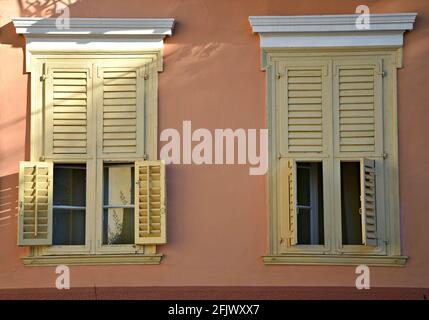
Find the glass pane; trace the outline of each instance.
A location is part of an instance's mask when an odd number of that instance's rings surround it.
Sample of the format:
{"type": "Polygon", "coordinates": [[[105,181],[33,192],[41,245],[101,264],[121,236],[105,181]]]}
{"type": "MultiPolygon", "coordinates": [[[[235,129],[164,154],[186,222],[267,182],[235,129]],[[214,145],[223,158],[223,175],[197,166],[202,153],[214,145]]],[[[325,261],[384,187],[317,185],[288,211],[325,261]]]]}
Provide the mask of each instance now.
{"type": "Polygon", "coordinates": [[[298,215],[297,220],[299,230],[298,235],[298,244],[311,244],[311,210],[309,209],[304,209],[300,208],[299,210],[298,208],[298,215]]]}
{"type": "Polygon", "coordinates": [[[108,209],[104,209],[103,220],[103,244],[107,245],[118,244],[134,244],[134,208],[110,208],[108,209]]]}
{"type": "Polygon", "coordinates": [[[360,202],[360,162],[341,162],[341,202],[342,224],[342,243],[345,245],[362,245],[362,239],[361,218],[359,210],[361,205],[360,202]]]}
{"type": "Polygon", "coordinates": [[[324,245],[323,196],[323,179],[322,162],[297,162],[297,198],[298,202],[297,223],[297,232],[298,244],[313,245],[324,245]]]}
{"type": "Polygon", "coordinates": [[[86,166],[78,164],[66,165],[54,165],[53,204],[54,202],[53,217],[53,245],[85,245],[85,222],[86,210],[82,209],[77,209],[76,207],[86,207],[86,166]],[[58,206],[67,206],[71,208],[55,208],[58,206]]]}
{"type": "Polygon", "coordinates": [[[130,205],[134,204],[134,167],[131,166],[117,165],[104,166],[104,184],[103,201],[104,205],[108,205],[112,206],[119,205],[130,205]]]}
{"type": "Polygon", "coordinates": [[[104,167],[104,189],[103,194],[104,198],[103,202],[105,207],[103,213],[103,244],[111,245],[114,244],[134,244],[134,168],[129,165],[109,165],[104,167]]]}
{"type": "Polygon", "coordinates": [[[86,169],[85,165],[74,165],[70,166],[62,165],[54,165],[54,176],[53,201],[54,205],[82,206],[86,206],[86,169]]]}
{"type": "Polygon", "coordinates": [[[307,163],[297,163],[297,203],[298,205],[309,206],[310,204],[310,168],[307,163]]]}
{"type": "Polygon", "coordinates": [[[85,245],[85,210],[76,210],[54,209],[53,214],[53,245],[85,245]]]}

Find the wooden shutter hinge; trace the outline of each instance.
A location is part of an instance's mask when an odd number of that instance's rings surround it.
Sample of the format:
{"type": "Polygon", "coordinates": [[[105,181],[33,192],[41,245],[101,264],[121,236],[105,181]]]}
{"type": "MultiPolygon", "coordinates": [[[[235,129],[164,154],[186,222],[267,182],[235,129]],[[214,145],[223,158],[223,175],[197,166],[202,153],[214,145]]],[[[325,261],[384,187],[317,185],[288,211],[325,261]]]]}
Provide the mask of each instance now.
{"type": "Polygon", "coordinates": [[[276,74],[276,79],[278,80],[283,76],[285,75],[279,72],[276,74]]]}
{"type": "Polygon", "coordinates": [[[388,157],[388,153],[384,152],[382,155],[383,159],[387,159],[388,157]]]}
{"type": "Polygon", "coordinates": [[[40,76],[40,81],[45,81],[47,79],[47,75],[45,73],[40,76]]]}
{"type": "Polygon", "coordinates": [[[149,74],[144,74],[143,78],[145,79],[143,80],[148,80],[149,78],[149,74]]]}
{"type": "Polygon", "coordinates": [[[45,157],[46,156],[42,155],[39,157],[39,161],[45,161],[45,157]]]}
{"type": "Polygon", "coordinates": [[[148,155],[146,154],[144,154],[143,157],[144,160],[148,160],[148,155]]]}
{"type": "Polygon", "coordinates": [[[23,201],[20,201],[19,204],[19,215],[22,216],[24,215],[24,211],[23,208],[24,204],[23,201]]]}
{"type": "Polygon", "coordinates": [[[383,77],[385,77],[387,75],[387,71],[381,70],[383,71],[380,71],[377,73],[383,77]]]}

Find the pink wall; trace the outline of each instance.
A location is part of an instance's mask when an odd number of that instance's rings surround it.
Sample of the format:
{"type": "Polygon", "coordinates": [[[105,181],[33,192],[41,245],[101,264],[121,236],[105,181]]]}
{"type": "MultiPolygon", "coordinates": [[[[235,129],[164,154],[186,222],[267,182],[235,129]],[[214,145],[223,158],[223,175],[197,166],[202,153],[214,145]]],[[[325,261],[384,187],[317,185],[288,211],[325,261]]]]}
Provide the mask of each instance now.
{"type": "MultiPolygon", "coordinates": [[[[249,176],[247,166],[221,166],[171,165],[168,169],[168,244],[159,249],[166,256],[160,265],[110,266],[71,266],[71,283],[73,287],[110,286],[223,286],[354,286],[354,267],[310,266],[264,266],[261,257],[267,251],[267,197],[265,176],[249,176]]],[[[260,69],[260,49],[257,35],[252,34],[248,19],[248,15],[289,15],[354,13],[355,8],[363,1],[325,0],[253,0],[166,0],[162,1],[136,0],[77,0],[70,8],[72,17],[162,18],[173,17],[177,22],[173,37],[166,39],[164,58],[164,72],[159,74],[159,128],[181,128],[182,120],[192,120],[193,127],[218,128],[265,128],[265,74],[260,69]]],[[[399,117],[401,213],[404,254],[411,257],[404,268],[373,267],[370,280],[373,287],[429,287],[429,231],[428,197],[429,183],[429,150],[427,146],[429,110],[427,103],[429,96],[427,76],[429,72],[429,0],[366,0],[372,13],[418,12],[415,30],[405,36],[404,67],[399,73],[399,117]]],[[[51,11],[36,9],[23,0],[0,0],[0,7],[0,131],[0,288],[53,288],[56,276],[53,267],[24,267],[20,260],[27,250],[16,247],[17,229],[17,180],[18,162],[29,157],[29,120],[28,75],[24,73],[23,39],[15,34],[10,18],[18,16],[51,16],[51,11]]]]}

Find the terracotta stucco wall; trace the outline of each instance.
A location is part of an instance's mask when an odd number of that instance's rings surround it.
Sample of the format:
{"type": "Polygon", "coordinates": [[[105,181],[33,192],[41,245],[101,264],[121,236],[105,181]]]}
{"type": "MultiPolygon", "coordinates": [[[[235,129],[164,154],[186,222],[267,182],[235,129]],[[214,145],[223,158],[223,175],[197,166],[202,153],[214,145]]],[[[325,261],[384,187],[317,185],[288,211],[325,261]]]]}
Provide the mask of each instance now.
{"type": "MultiPolygon", "coordinates": [[[[248,15],[293,15],[353,13],[357,5],[367,4],[373,13],[418,12],[414,31],[405,35],[404,67],[399,73],[399,120],[401,216],[404,254],[411,257],[404,268],[371,268],[371,285],[382,287],[429,287],[429,231],[429,199],[427,195],[429,188],[428,108],[429,40],[429,0],[411,0],[348,1],[340,0],[166,0],[160,1],[138,0],[74,0],[70,6],[71,17],[106,17],[129,18],[174,17],[177,22],[173,36],[165,41],[164,72],[159,74],[159,128],[181,128],[182,120],[191,120],[194,128],[265,128],[265,74],[260,69],[259,38],[251,32],[248,15]]],[[[171,165],[168,169],[168,244],[159,249],[166,256],[160,266],[71,266],[71,286],[76,287],[221,285],[244,286],[354,286],[354,267],[308,266],[264,266],[261,257],[267,251],[267,196],[265,176],[249,176],[247,166],[219,166],[171,165]]],[[[17,202],[18,162],[29,157],[29,76],[24,73],[23,39],[15,34],[10,18],[17,16],[51,16],[55,0],[40,1],[41,7],[34,6],[35,0],[0,0],[0,284],[0,288],[53,288],[56,276],[53,267],[24,267],[19,259],[26,254],[26,248],[17,248],[17,202]]]]}

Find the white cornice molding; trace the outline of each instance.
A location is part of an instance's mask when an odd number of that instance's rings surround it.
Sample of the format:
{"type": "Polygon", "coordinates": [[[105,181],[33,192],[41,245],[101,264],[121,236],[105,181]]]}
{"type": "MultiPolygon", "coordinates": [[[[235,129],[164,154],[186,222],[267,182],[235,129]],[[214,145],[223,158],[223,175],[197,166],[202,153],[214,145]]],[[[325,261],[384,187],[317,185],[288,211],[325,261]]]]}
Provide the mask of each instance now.
{"type": "Polygon", "coordinates": [[[394,14],[369,14],[369,29],[358,29],[356,22],[360,16],[359,14],[345,15],[294,16],[250,16],[249,21],[252,27],[253,32],[260,34],[260,42],[261,48],[337,47],[362,46],[397,46],[399,47],[403,45],[403,33],[412,29],[417,13],[396,13],[394,14]]]}
{"type": "MultiPolygon", "coordinates": [[[[65,26],[64,20],[55,18],[13,18],[12,20],[18,34],[24,35],[26,40],[26,71],[31,73],[31,56],[36,53],[57,52],[138,52],[150,50],[162,50],[164,43],[164,37],[171,36],[175,21],[171,18],[161,19],[133,19],[99,18],[70,18],[65,26]]],[[[162,66],[160,60],[158,65],[162,66]]]]}
{"type": "Polygon", "coordinates": [[[35,35],[44,37],[48,37],[53,35],[70,36],[99,36],[105,38],[109,38],[116,35],[122,36],[143,37],[164,37],[172,34],[172,29],[174,25],[174,19],[170,18],[164,19],[127,19],[105,18],[68,18],[69,28],[57,28],[57,21],[62,22],[62,19],[52,18],[27,18],[13,18],[12,20],[18,34],[31,35],[35,35]]]}

